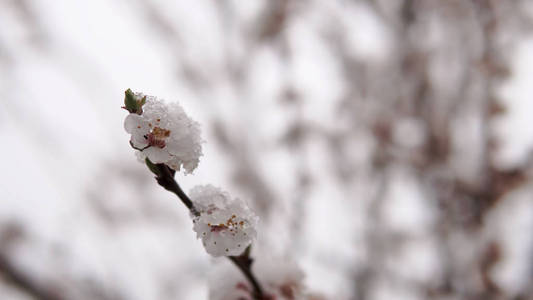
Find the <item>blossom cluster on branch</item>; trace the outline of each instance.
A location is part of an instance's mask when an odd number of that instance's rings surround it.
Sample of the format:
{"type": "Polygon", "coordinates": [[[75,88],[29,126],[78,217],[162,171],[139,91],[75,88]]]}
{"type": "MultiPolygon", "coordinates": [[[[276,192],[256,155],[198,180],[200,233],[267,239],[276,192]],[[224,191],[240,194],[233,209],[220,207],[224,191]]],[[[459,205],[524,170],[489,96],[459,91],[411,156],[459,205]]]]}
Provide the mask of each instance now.
{"type": "Polygon", "coordinates": [[[200,128],[199,124],[186,115],[182,107],[177,103],[168,103],[155,97],[131,92],[129,89],[126,93],[126,99],[132,99],[126,102],[125,108],[131,113],[126,118],[124,123],[125,131],[131,134],[130,144],[134,148],[139,150],[139,158],[144,162],[147,157],[152,163],[162,163],[167,165],[178,172],[182,166],[187,173],[192,173],[199,163],[199,159],[202,154],[200,132],[200,128]]]}
{"type": "Polygon", "coordinates": [[[237,199],[232,199],[230,195],[222,190],[211,185],[197,186],[191,190],[190,196],[199,215],[198,216],[192,215],[194,224],[193,228],[198,237],[202,239],[204,247],[208,253],[214,256],[240,255],[246,247],[252,243],[252,239],[256,237],[256,225],[258,221],[258,217],[251,211],[244,201],[237,199]]]}
{"type": "Polygon", "coordinates": [[[304,296],[302,286],[303,275],[295,265],[278,262],[252,268],[253,260],[250,256],[250,247],[257,235],[258,218],[245,201],[233,197],[222,189],[209,185],[200,185],[192,188],[188,197],[174,179],[175,172],[183,169],[187,175],[197,169],[202,151],[202,140],[200,134],[200,125],[189,117],[178,103],[169,103],[156,97],[133,92],[128,89],[125,93],[125,109],[130,111],[124,122],[125,131],[131,135],[130,140],[131,147],[137,150],[137,154],[140,161],[147,164],[148,168],[156,175],[157,182],[166,189],[176,194],[189,209],[193,224],[193,229],[201,240],[207,253],[215,257],[227,256],[241,271],[240,277],[228,276],[212,285],[225,287],[210,290],[210,300],[239,300],[244,299],[267,300],[277,300],[312,299],[304,296]],[[263,274],[256,277],[253,273],[256,269],[263,274]],[[262,284],[268,289],[263,291],[262,284]]]}

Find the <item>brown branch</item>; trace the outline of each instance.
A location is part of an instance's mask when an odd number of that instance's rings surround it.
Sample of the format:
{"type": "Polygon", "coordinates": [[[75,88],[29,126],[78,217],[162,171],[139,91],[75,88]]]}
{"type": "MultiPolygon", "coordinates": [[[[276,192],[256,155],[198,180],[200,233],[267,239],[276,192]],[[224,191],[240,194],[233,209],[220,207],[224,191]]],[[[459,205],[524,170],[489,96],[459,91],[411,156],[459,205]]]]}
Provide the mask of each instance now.
{"type": "MultiPolygon", "coordinates": [[[[194,216],[199,216],[199,212],[195,208],[191,200],[183,191],[177,182],[174,177],[175,171],[164,164],[153,164],[146,158],[146,163],[149,169],[156,175],[156,179],[159,185],[178,196],[178,197],[194,216]]],[[[241,256],[228,256],[228,259],[236,265],[253,287],[253,295],[254,299],[259,300],[265,299],[263,291],[258,281],[255,277],[251,269],[251,266],[253,261],[249,256],[249,247],[241,256]]]]}
{"type": "Polygon", "coordinates": [[[253,261],[248,255],[248,250],[243,255],[239,256],[229,256],[228,259],[232,261],[241,271],[253,287],[253,293],[254,299],[260,300],[265,298],[261,286],[253,274],[251,270],[251,265],[253,261]]]}

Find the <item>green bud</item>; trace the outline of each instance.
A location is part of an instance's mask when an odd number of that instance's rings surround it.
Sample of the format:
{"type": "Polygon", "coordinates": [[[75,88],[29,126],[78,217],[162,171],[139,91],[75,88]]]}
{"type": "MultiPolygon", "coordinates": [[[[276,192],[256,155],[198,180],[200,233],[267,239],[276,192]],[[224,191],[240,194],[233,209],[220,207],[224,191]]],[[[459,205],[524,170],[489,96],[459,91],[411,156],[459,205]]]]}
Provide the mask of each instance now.
{"type": "Polygon", "coordinates": [[[142,114],[142,107],[146,102],[146,96],[139,100],[137,100],[134,94],[131,90],[132,89],[128,89],[125,91],[125,95],[124,104],[123,108],[127,110],[131,113],[142,114]]]}
{"type": "Polygon", "coordinates": [[[146,157],[145,162],[150,171],[156,175],[157,176],[161,176],[161,171],[156,164],[153,163],[147,158],[146,157]]]}

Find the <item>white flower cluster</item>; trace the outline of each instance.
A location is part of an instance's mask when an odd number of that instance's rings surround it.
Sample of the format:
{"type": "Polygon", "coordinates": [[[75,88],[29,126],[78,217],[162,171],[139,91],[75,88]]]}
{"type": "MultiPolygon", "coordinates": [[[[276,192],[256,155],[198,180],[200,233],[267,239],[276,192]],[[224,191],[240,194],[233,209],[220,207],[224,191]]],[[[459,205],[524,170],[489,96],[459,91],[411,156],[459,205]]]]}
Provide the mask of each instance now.
{"type": "Polygon", "coordinates": [[[196,233],[198,238],[202,240],[205,248],[208,253],[215,257],[224,256],[237,256],[241,254],[256,236],[256,228],[258,221],[258,217],[252,212],[244,201],[236,198],[231,198],[229,194],[211,185],[194,187],[191,191],[190,196],[195,208],[199,215],[191,215],[194,223],[193,228],[196,233]]]}
{"type": "Polygon", "coordinates": [[[132,135],[130,141],[133,147],[140,150],[139,158],[143,160],[147,157],[152,163],[162,163],[166,164],[173,169],[179,171],[182,165],[187,173],[190,173],[198,166],[199,158],[202,154],[200,132],[199,124],[186,115],[182,107],[177,103],[167,103],[153,96],[149,96],[139,93],[135,93],[134,96],[139,103],[143,102],[142,107],[138,113],[130,113],[126,118],[124,124],[125,130],[132,135]]]}
{"type": "MultiPolygon", "coordinates": [[[[264,290],[265,299],[280,300],[299,300],[322,299],[324,298],[306,292],[303,282],[304,277],[303,273],[296,263],[290,259],[277,258],[277,259],[256,260],[253,265],[252,269],[257,276],[264,290]]],[[[209,300],[253,300],[253,290],[251,286],[241,273],[232,266],[228,264],[220,264],[210,276],[209,284],[210,288],[209,295],[209,300]]]]}

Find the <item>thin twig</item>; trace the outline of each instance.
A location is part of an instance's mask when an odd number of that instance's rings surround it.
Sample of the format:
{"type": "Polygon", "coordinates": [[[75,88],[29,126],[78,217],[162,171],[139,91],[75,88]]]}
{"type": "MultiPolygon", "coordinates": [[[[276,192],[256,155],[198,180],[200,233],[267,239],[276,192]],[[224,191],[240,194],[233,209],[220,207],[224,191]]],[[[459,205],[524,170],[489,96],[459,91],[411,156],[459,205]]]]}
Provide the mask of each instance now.
{"type": "MultiPolygon", "coordinates": [[[[178,197],[194,216],[199,216],[199,212],[195,208],[191,200],[190,199],[181,188],[174,177],[175,171],[164,164],[152,164],[148,159],[146,162],[150,170],[156,175],[156,179],[159,185],[178,196],[178,197]]],[[[249,258],[249,251],[245,251],[243,255],[239,256],[228,256],[228,259],[236,265],[253,287],[253,299],[260,300],[264,299],[264,295],[260,284],[251,271],[252,259],[249,258]]]]}
{"type": "Polygon", "coordinates": [[[254,299],[259,300],[264,299],[262,289],[259,283],[253,274],[251,270],[251,260],[246,256],[243,255],[239,256],[228,256],[228,259],[232,261],[241,271],[253,287],[253,293],[254,299]]]}
{"type": "Polygon", "coordinates": [[[174,177],[175,171],[170,168],[164,164],[155,164],[158,171],[156,174],[156,179],[159,185],[171,192],[177,195],[178,197],[183,203],[195,216],[199,216],[199,214],[194,207],[193,203],[190,199],[181,188],[175,180],[174,177]]]}

